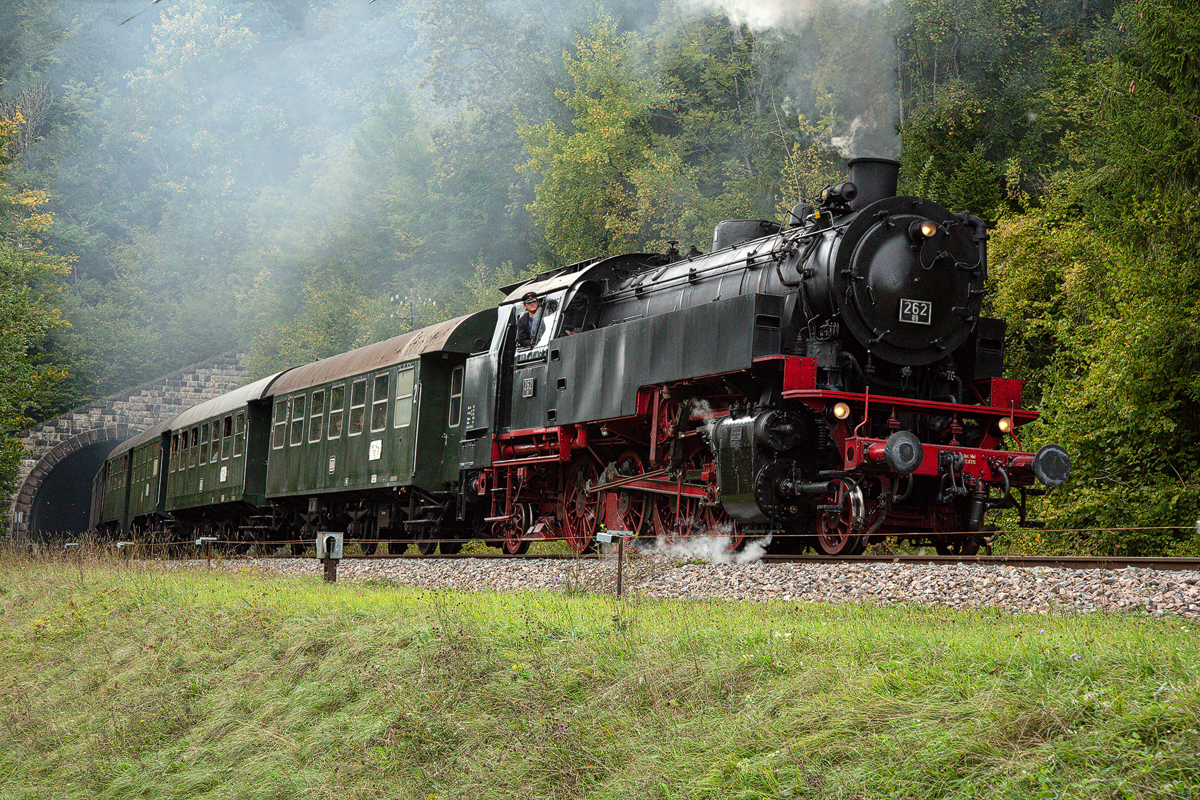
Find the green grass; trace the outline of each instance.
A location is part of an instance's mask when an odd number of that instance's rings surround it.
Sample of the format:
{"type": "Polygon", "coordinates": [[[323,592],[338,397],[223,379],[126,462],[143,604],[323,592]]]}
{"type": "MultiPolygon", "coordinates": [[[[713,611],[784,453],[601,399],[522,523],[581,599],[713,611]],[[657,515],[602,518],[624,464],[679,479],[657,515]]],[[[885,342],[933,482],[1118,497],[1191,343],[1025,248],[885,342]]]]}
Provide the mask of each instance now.
{"type": "Polygon", "coordinates": [[[172,573],[159,564],[64,563],[0,561],[0,797],[477,798],[1051,798],[1200,797],[1200,649],[1195,628],[1185,623],[1119,616],[1014,617],[989,611],[777,604],[671,602],[532,592],[512,594],[419,591],[386,583],[324,585],[318,578],[285,578],[254,572],[172,573]]]}

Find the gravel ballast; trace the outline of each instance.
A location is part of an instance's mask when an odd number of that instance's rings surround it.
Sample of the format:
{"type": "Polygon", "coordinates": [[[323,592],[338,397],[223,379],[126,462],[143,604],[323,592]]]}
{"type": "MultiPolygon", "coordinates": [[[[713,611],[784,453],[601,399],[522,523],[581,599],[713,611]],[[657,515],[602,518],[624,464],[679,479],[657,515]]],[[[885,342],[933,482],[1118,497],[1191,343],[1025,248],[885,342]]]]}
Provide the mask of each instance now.
{"type": "MultiPolygon", "coordinates": [[[[1158,571],[1148,569],[1080,570],[963,564],[931,565],[877,564],[699,563],[640,553],[624,565],[624,588],[627,593],[658,598],[804,602],[936,605],[959,609],[990,607],[1013,613],[1086,612],[1123,612],[1189,618],[1200,616],[1200,572],[1158,571]]],[[[600,560],[504,559],[370,559],[341,561],[338,570],[338,581],[384,580],[417,587],[496,591],[539,590],[612,592],[615,586],[616,559],[608,555],[600,560]]],[[[314,558],[242,559],[222,562],[223,568],[309,575],[319,581],[323,569],[314,558]]],[[[190,563],[203,569],[204,561],[190,563]]]]}

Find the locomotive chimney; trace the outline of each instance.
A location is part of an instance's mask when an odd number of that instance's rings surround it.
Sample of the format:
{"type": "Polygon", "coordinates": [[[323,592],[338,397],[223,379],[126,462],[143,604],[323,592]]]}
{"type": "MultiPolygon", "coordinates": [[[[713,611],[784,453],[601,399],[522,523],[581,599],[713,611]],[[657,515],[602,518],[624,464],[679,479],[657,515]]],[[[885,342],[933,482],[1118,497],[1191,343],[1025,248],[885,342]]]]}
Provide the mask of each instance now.
{"type": "Polygon", "coordinates": [[[858,196],[849,204],[851,208],[857,211],[879,200],[896,195],[900,163],[889,159],[866,157],[853,159],[848,162],[849,170],[849,180],[858,186],[858,196]]]}

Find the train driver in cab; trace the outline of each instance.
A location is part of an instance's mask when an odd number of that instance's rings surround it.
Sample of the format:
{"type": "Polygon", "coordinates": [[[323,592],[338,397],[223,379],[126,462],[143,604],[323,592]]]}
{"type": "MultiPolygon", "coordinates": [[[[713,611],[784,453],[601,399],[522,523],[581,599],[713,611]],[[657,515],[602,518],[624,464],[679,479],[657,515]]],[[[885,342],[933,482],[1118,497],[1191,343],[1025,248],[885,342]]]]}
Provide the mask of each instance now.
{"type": "Polygon", "coordinates": [[[516,336],[518,347],[529,348],[539,341],[545,330],[544,308],[536,292],[529,291],[521,298],[525,310],[518,319],[516,336]]]}

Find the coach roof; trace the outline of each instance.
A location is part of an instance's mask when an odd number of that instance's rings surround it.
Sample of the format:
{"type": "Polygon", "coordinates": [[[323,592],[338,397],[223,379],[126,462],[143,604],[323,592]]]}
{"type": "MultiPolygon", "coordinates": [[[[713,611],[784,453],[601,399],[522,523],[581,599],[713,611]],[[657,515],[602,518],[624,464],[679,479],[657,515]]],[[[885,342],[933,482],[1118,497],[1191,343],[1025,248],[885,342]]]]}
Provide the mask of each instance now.
{"type": "Polygon", "coordinates": [[[171,430],[179,430],[205,420],[242,409],[250,402],[261,399],[271,382],[286,373],[276,373],[181,412],[170,424],[171,430]]]}
{"type": "Polygon", "coordinates": [[[490,337],[497,313],[494,308],[442,322],[374,344],[289,370],[264,393],[264,397],[276,396],[391,366],[433,352],[452,352],[466,354],[474,353],[476,339],[481,336],[490,337]]]}
{"type": "Polygon", "coordinates": [[[171,429],[172,419],[167,419],[136,435],[120,443],[112,450],[107,459],[111,459],[135,448],[161,435],[163,432],[171,429]]]}

